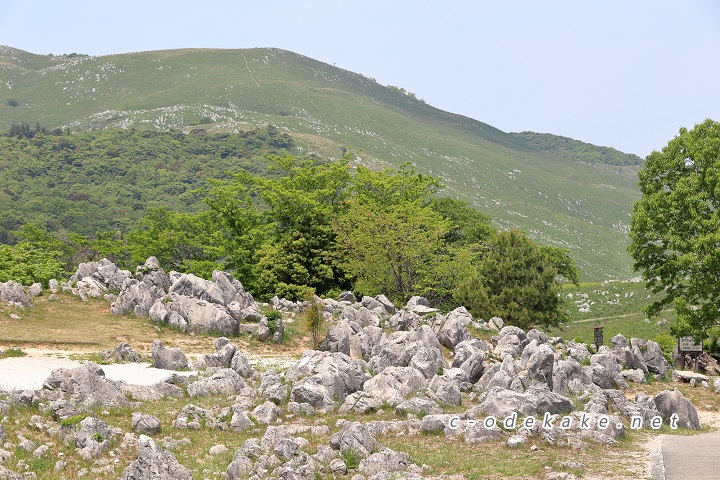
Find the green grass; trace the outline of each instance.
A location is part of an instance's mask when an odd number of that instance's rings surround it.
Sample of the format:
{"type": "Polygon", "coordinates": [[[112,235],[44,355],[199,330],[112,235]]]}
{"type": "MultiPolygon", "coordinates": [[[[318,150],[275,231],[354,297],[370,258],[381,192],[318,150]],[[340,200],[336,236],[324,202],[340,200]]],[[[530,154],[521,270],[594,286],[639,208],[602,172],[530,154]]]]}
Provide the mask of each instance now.
{"type": "Polygon", "coordinates": [[[21,357],[28,355],[26,354],[28,353],[24,352],[19,348],[9,348],[9,349],[2,351],[0,351],[0,359],[4,358],[21,357]]]}
{"type": "Polygon", "coordinates": [[[617,334],[621,334],[629,339],[633,337],[651,340],[661,333],[669,331],[669,323],[675,319],[675,312],[671,310],[664,311],[657,317],[649,318],[642,310],[658,297],[645,289],[644,283],[630,282],[613,282],[582,283],[578,286],[569,284],[562,287],[571,321],[562,328],[547,329],[548,335],[561,336],[567,340],[574,339],[590,344],[594,342],[594,326],[603,326],[604,343],[610,346],[610,339],[617,334]],[[585,304],[589,305],[589,312],[581,314],[579,307],[585,304]]]}
{"type": "Polygon", "coordinates": [[[365,77],[290,52],[274,49],[222,50],[187,49],[83,58],[61,59],[16,52],[0,54],[4,80],[11,82],[18,107],[0,106],[0,130],[16,122],[38,122],[48,127],[66,125],[76,129],[126,125],[192,129],[209,118],[213,123],[201,126],[212,131],[236,131],[270,123],[293,135],[303,147],[303,154],[312,151],[338,158],[342,146],[359,152],[363,164],[379,166],[412,162],[418,170],[441,177],[448,187],[442,194],[466,200],[491,216],[499,228],[521,227],[541,243],[570,248],[587,280],[630,276],[627,230],[632,203],[639,197],[635,167],[594,166],[544,154],[490,125],[440,110],[365,77]]]}

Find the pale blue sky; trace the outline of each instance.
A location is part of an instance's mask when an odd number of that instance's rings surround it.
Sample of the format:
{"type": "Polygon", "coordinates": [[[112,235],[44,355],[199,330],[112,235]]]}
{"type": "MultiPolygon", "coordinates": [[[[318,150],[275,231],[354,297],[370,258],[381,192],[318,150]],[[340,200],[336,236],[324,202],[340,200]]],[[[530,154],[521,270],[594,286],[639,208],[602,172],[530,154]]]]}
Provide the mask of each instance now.
{"type": "Polygon", "coordinates": [[[0,0],[0,43],[40,54],[85,53],[94,55],[186,47],[238,48],[275,47],[290,50],[407,89],[436,107],[477,119],[507,131],[529,130],[563,135],[645,156],[653,150],[662,148],[681,126],[691,127],[707,118],[720,119],[720,2],[712,1],[516,1],[353,1],[329,0],[249,2],[243,1],[145,1],[125,0],[121,2],[0,0]]]}

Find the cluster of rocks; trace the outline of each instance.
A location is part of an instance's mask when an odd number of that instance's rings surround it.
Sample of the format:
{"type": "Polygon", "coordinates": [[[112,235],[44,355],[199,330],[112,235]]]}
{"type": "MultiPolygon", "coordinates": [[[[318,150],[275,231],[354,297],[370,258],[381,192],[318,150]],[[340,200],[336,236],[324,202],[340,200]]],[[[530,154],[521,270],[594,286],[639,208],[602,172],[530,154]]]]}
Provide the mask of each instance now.
{"type": "MultiPolygon", "coordinates": [[[[210,281],[191,274],[183,274],[172,271],[166,274],[155,257],[150,257],[144,264],[137,267],[134,274],[127,270],[123,270],[107,259],[80,264],[75,274],[65,283],[61,284],[62,291],[69,291],[82,299],[103,297],[112,303],[110,309],[113,315],[131,314],[143,318],[149,318],[156,323],[167,324],[183,332],[194,333],[214,333],[229,336],[236,336],[240,334],[252,334],[262,341],[270,338],[279,343],[284,330],[281,319],[278,324],[271,324],[262,312],[263,305],[257,302],[231,274],[215,270],[210,281]]],[[[275,299],[276,307],[299,309],[298,304],[275,299]]]]}
{"type": "Polygon", "coordinates": [[[3,302],[15,308],[24,308],[32,305],[32,298],[42,295],[42,285],[39,283],[34,283],[31,285],[26,287],[14,281],[11,280],[6,282],[0,282],[0,302],[3,302]]]}
{"type": "MultiPolygon", "coordinates": [[[[658,420],[694,429],[701,428],[695,406],[677,390],[666,390],[652,397],[640,393],[630,401],[623,392],[630,382],[642,383],[652,376],[666,378],[670,368],[657,343],[615,335],[610,346],[594,347],[503,324],[502,320],[477,321],[463,306],[445,314],[429,306],[426,299],[414,296],[405,306],[397,307],[384,296],[356,298],[348,291],[336,299],[319,300],[331,325],[319,351],[309,350],[287,368],[257,372],[231,338],[221,337],[215,341],[215,351],[190,362],[182,351],[153,341],[151,355],[154,367],[179,370],[191,368],[196,372],[190,377],[175,375],[155,385],[143,386],[108,380],[99,366],[89,362],[77,368],[53,370],[41,389],[9,393],[8,401],[37,406],[47,416],[34,418],[34,426],[76,449],[80,458],[95,459],[112,449],[137,448],[138,459],[125,468],[121,478],[193,478],[172,452],[191,442],[185,438],[153,439],[163,433],[163,420],[136,410],[125,430],[106,424],[93,413],[106,408],[127,407],[139,410],[143,403],[173,397],[187,401],[171,414],[170,426],[178,432],[203,429],[258,433],[238,447],[224,473],[224,478],[309,478],[352,475],[357,479],[422,478],[423,470],[404,454],[380,445],[378,436],[436,434],[470,443],[499,440],[514,448],[536,438],[557,445],[582,447],[588,442],[616,444],[631,419],[640,419],[644,429],[658,420]],[[322,421],[323,413],[368,415],[368,422],[339,421],[333,428],[322,421]],[[489,341],[473,337],[467,327],[492,331],[489,341]],[[389,409],[400,419],[383,420],[389,409]]],[[[238,324],[251,316],[260,325],[258,306],[231,275],[215,271],[211,282],[189,275],[165,274],[152,258],[133,277],[122,274],[121,290],[112,307],[116,313],[132,313],[184,327],[187,331],[227,331],[237,336],[238,324]]],[[[137,361],[142,358],[126,343],[105,355],[118,361],[137,361]]],[[[307,307],[308,303],[274,299],[274,308],[290,315],[307,307]]],[[[84,270],[92,280],[101,267],[107,277],[119,279],[108,265],[99,263],[84,270]]],[[[210,448],[209,456],[229,451],[221,443],[210,448]]],[[[44,446],[26,445],[32,452],[44,446]]],[[[55,469],[65,468],[60,459],[55,469]]]]}

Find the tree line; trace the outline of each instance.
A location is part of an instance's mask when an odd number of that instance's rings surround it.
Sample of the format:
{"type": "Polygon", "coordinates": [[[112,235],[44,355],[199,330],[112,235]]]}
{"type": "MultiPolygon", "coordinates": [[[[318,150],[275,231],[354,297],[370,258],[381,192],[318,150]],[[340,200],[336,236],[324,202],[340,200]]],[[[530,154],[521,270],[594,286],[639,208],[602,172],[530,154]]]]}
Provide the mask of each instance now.
{"type": "Polygon", "coordinates": [[[562,278],[578,282],[578,272],[567,250],[536,244],[520,231],[500,232],[493,227],[490,218],[463,202],[437,196],[443,186],[439,179],[415,171],[410,165],[374,171],[364,167],[351,168],[349,155],[339,160],[325,162],[317,159],[277,155],[268,157],[267,172],[257,173],[242,169],[226,179],[214,179],[200,193],[207,208],[198,212],[181,212],[162,206],[147,208],[137,226],[124,232],[110,230],[93,236],[50,231],[28,223],[14,232],[19,243],[0,246],[0,280],[40,281],[70,273],[80,262],[108,257],[124,268],[133,268],[153,254],[165,268],[209,277],[213,269],[230,270],[258,299],[267,300],[275,295],[291,299],[304,299],[308,295],[335,296],[348,288],[361,295],[386,294],[393,302],[405,303],[411,295],[425,295],[432,303],[449,309],[462,304],[484,319],[495,315],[521,327],[558,325],[567,319],[559,291],[562,278]]]}

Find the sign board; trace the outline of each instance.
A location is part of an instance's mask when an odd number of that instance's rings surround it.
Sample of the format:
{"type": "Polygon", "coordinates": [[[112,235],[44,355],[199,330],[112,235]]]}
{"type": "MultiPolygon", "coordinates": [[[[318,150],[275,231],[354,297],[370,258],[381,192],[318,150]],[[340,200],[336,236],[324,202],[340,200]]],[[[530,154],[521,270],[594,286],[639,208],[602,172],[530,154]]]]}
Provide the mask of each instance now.
{"type": "Polygon", "coordinates": [[[678,338],[678,345],[679,351],[684,353],[691,352],[702,352],[703,348],[701,343],[697,344],[693,336],[686,336],[678,338]]]}

